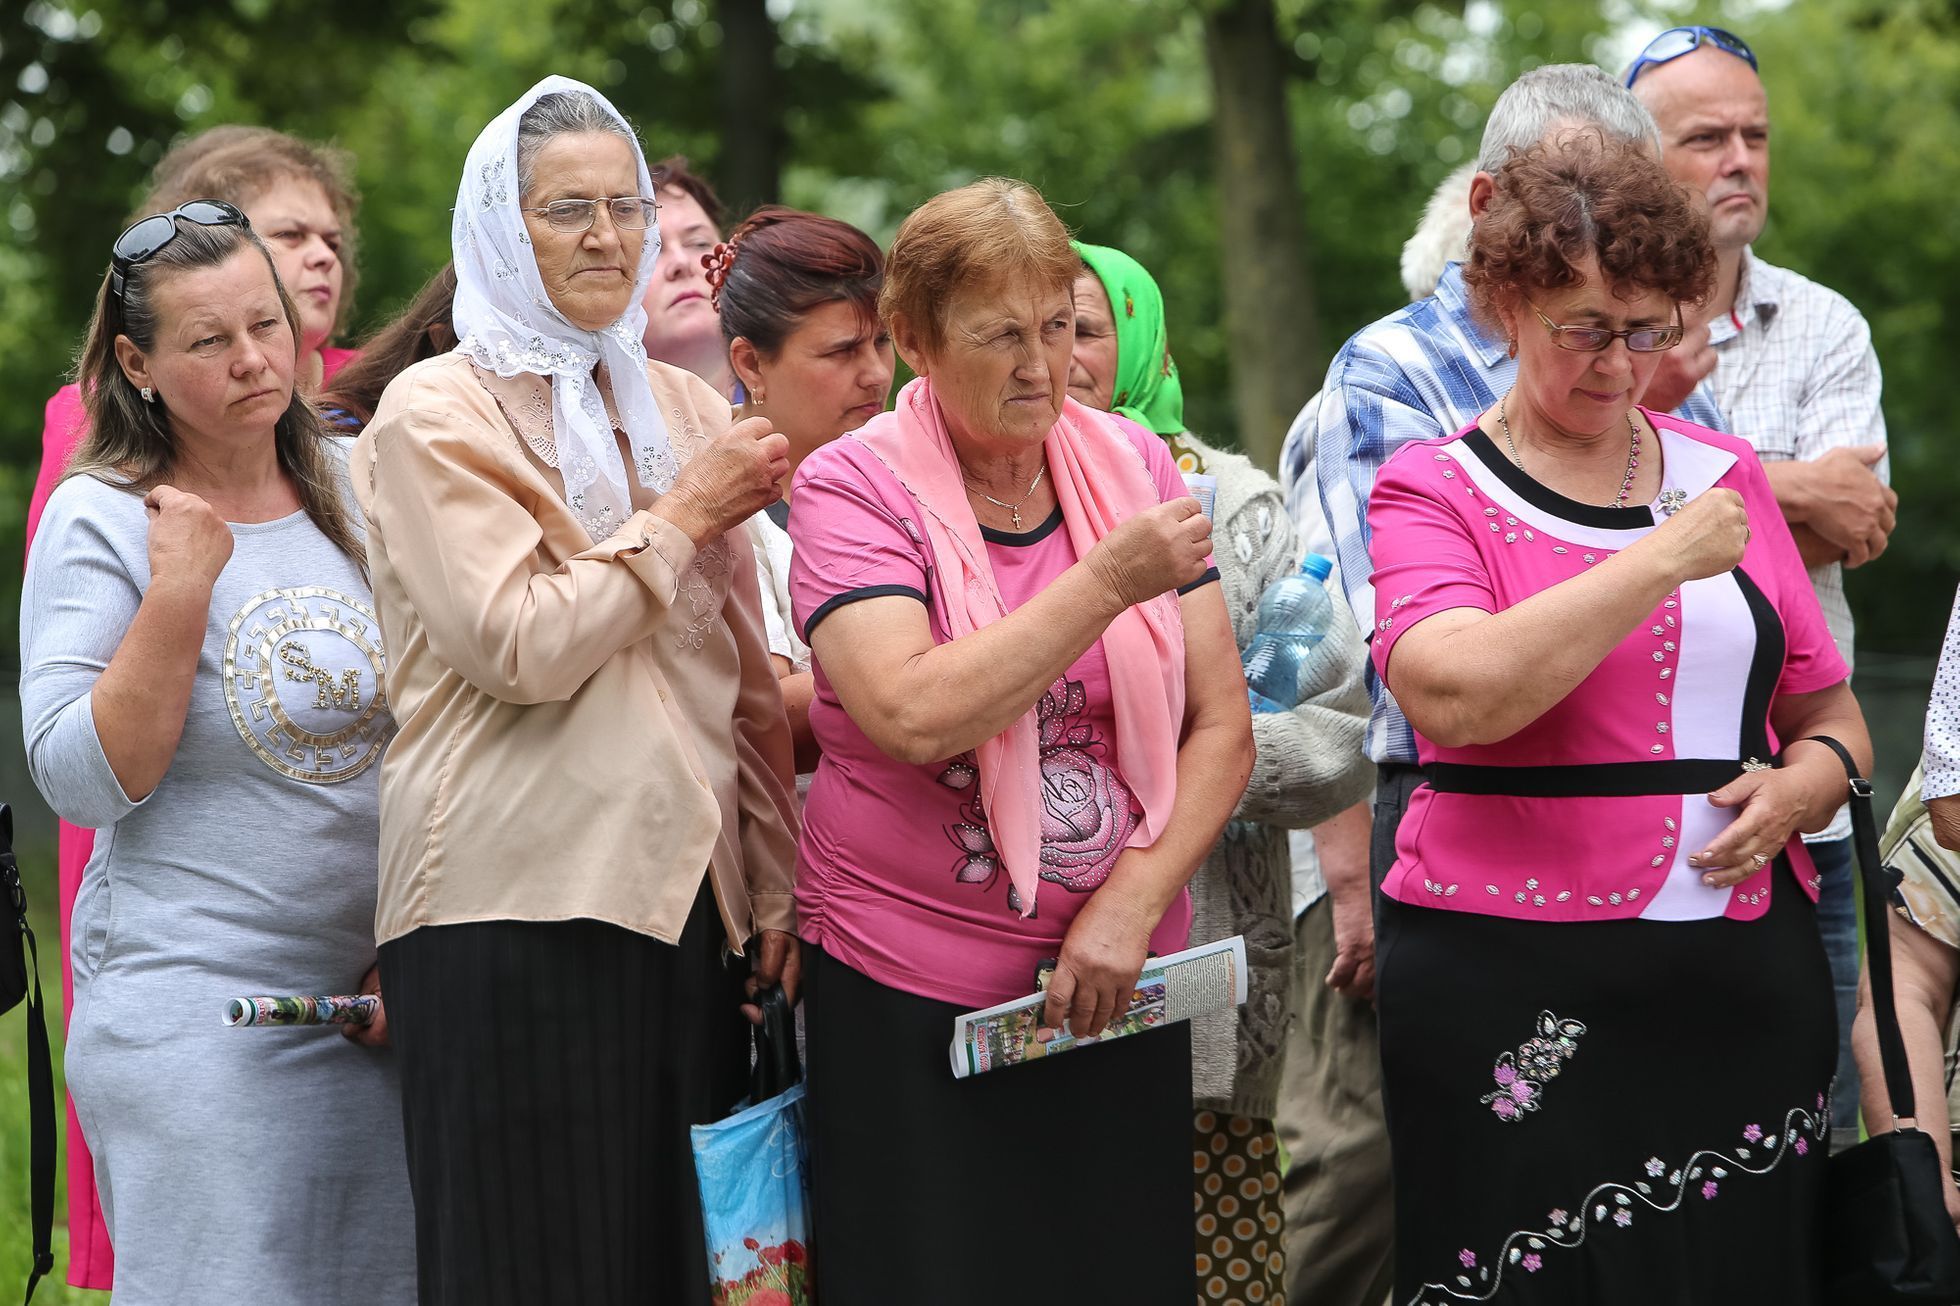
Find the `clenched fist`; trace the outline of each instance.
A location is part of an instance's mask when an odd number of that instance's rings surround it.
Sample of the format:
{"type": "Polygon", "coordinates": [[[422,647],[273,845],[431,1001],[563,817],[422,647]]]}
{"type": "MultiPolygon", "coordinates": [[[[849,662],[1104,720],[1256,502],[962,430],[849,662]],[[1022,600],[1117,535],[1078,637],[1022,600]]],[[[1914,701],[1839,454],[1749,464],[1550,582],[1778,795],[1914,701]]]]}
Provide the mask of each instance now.
{"type": "Polygon", "coordinates": [[[1186,497],[1143,510],[1121,523],[1092,550],[1085,561],[1119,608],[1126,608],[1198,580],[1205,572],[1205,560],[1211,551],[1211,524],[1194,498],[1186,497]]]}
{"type": "Polygon", "coordinates": [[[152,581],[187,585],[208,593],[232,555],[234,540],[228,524],[204,499],[162,484],[146,495],[144,502],[149,514],[148,549],[152,581]]]}
{"type": "Polygon", "coordinates": [[[701,546],[780,498],[779,482],[789,473],[787,438],[773,430],[766,417],[740,421],[686,462],[670,491],[659,500],[652,511],[672,522],[701,546]]]}
{"type": "Polygon", "coordinates": [[[1668,572],[1680,583],[1716,576],[1731,570],[1741,562],[1750,531],[1747,513],[1741,496],[1733,490],[1715,487],[1698,496],[1661,525],[1645,542],[1653,548],[1666,550],[1668,572]]]}

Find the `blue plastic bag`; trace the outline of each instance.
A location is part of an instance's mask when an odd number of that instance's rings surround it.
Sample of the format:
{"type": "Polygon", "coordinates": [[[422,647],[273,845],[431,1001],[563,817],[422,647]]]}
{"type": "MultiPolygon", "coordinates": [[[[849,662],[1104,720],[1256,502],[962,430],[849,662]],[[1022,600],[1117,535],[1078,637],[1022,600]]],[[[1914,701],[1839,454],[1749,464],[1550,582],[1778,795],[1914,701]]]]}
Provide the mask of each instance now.
{"type": "MultiPolygon", "coordinates": [[[[714,1306],[807,1306],[814,1302],[807,1176],[804,1088],[799,1081],[715,1123],[690,1128],[701,1201],[714,1306]]],[[[777,992],[758,996],[766,1023],[757,1032],[757,1096],[796,1076],[787,1005],[777,992]]]]}

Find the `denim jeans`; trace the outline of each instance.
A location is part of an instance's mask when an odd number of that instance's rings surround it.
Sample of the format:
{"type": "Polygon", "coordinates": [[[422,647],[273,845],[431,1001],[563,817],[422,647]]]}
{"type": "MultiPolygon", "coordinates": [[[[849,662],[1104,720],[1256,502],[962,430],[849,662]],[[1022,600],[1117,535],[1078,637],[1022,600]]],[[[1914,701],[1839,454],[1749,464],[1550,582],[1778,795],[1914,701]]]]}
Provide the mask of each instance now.
{"type": "Polygon", "coordinates": [[[1851,1050],[1851,1032],[1856,1010],[1860,960],[1856,908],[1857,885],[1852,840],[1846,839],[1806,845],[1821,879],[1816,916],[1833,977],[1838,1023],[1839,1053],[1834,1085],[1832,1125],[1836,1147],[1856,1139],[1859,1104],[1859,1072],[1851,1050]]]}

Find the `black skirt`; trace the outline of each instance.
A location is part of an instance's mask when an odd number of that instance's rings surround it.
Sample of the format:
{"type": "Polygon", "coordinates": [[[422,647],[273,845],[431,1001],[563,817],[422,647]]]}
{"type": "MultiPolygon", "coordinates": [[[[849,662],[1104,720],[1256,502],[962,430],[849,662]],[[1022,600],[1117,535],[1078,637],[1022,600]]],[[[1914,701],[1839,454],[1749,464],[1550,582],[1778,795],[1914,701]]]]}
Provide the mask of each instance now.
{"type": "Polygon", "coordinates": [[[1126,1306],[1188,1306],[1195,1299],[1189,1029],[1184,1023],[959,1081],[952,1075],[948,1050],[957,1007],[887,988],[805,944],[807,1081],[816,1300],[823,1306],[975,1306],[1122,1303],[1126,1306]]]}
{"type": "Polygon", "coordinates": [[[1759,921],[1538,923],[1385,902],[1377,985],[1396,1208],[1396,1293],[1399,1306],[1484,1302],[1585,1306],[1801,1306],[1818,1301],[1820,1221],[1836,1038],[1831,979],[1813,911],[1793,878],[1778,876],[1770,911],[1759,921]]]}
{"type": "Polygon", "coordinates": [[[705,883],[677,946],[591,919],[552,923],[501,921],[422,927],[381,947],[380,959],[391,1032],[400,1066],[422,1306],[533,1306],[537,1303],[708,1303],[709,1281],[688,1126],[721,1118],[746,1091],[748,1026],[738,1010],[746,962],[722,958],[723,926],[705,883]]]}

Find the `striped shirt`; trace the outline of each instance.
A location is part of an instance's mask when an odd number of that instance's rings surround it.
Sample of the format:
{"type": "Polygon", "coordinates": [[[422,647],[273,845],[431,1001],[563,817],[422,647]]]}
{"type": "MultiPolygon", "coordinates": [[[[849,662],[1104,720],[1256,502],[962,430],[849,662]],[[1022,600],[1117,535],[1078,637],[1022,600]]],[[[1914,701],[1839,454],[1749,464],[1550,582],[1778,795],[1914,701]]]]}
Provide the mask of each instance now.
{"type": "MultiPolygon", "coordinates": [[[[1338,553],[1339,576],[1362,631],[1374,630],[1375,612],[1366,507],[1378,470],[1391,454],[1408,441],[1447,437],[1473,422],[1515,383],[1517,365],[1502,341],[1473,320],[1458,263],[1450,263],[1432,294],[1357,332],[1333,359],[1322,393],[1310,401],[1287,435],[1281,458],[1283,482],[1296,488],[1306,481],[1309,463],[1338,553]]],[[[1371,667],[1367,678],[1373,708],[1365,743],[1369,757],[1378,763],[1417,764],[1412,728],[1371,667]]],[[[1721,432],[1729,429],[1704,385],[1676,411],[1685,420],[1721,432]]]]}

